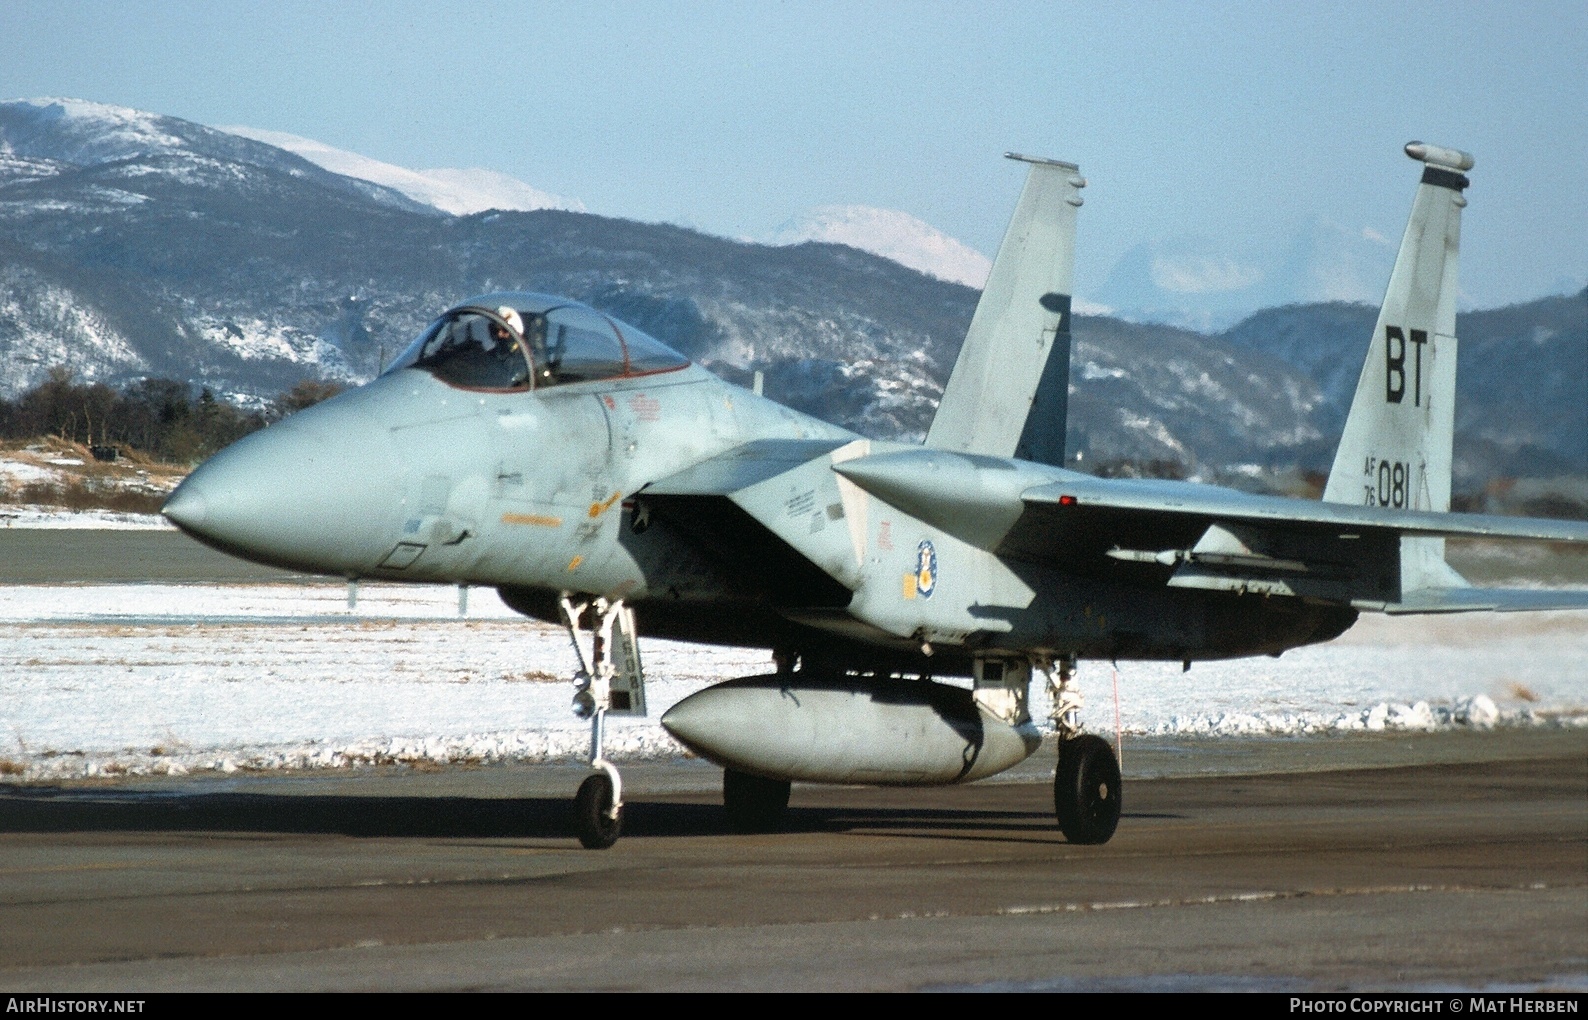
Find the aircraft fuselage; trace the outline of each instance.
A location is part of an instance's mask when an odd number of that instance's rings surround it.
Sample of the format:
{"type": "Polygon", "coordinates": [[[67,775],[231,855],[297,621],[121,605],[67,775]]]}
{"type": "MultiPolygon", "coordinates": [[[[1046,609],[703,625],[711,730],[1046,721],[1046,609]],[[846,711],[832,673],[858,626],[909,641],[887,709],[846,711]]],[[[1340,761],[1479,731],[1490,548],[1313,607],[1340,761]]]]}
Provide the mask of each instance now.
{"type": "MultiPolygon", "coordinates": [[[[854,487],[832,471],[833,459],[919,447],[866,440],[732,385],[693,365],[646,375],[511,392],[455,387],[416,367],[396,371],[246,438],[197,469],[168,504],[167,513],[201,539],[235,555],[291,569],[349,577],[494,586],[520,612],[555,621],[557,593],[568,591],[624,600],[637,609],[644,632],[668,638],[779,648],[846,666],[949,674],[966,672],[977,650],[1175,660],[1273,653],[1340,634],[1356,617],[1350,610],[1198,591],[1074,575],[1000,556],[956,538],[854,487]],[[652,485],[748,443],[789,444],[801,458],[828,451],[750,488],[739,504],[650,493],[652,485]],[[767,540],[767,526],[788,531],[820,571],[767,540]]],[[[1066,475],[1061,469],[1023,464],[1040,481],[1066,475]]]]}

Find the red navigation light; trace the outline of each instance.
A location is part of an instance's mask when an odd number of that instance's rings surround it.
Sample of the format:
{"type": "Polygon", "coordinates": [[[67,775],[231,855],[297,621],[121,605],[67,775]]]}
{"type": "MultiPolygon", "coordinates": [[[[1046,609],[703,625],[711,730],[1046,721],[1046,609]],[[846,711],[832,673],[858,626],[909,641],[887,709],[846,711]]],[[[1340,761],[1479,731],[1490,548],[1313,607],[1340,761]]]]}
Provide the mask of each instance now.
{"type": "Polygon", "coordinates": [[[1059,505],[1064,506],[1072,506],[1077,504],[1077,498],[1072,495],[1065,494],[1060,496],[1058,500],[1059,505]]]}

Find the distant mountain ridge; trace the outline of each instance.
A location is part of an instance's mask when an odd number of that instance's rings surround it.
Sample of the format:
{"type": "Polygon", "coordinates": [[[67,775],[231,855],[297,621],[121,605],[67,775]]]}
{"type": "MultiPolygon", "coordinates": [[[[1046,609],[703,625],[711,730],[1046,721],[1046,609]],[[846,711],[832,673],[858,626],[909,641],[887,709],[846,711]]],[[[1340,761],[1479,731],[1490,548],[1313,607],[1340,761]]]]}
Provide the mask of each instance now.
{"type": "Polygon", "coordinates": [[[985,283],[993,264],[988,257],[916,218],[901,212],[857,205],[827,205],[815,208],[785,223],[767,239],[769,243],[781,245],[813,241],[844,244],[888,258],[908,267],[941,279],[980,289],[985,283]]]}
{"type": "MultiPolygon", "coordinates": [[[[193,380],[243,402],[257,402],[310,375],[359,382],[392,358],[441,310],[472,294],[502,288],[566,293],[633,322],[733,381],[764,370],[768,395],[873,436],[910,439],[924,434],[978,298],[977,292],[842,244],[812,242],[776,247],[714,237],[681,228],[552,209],[450,215],[391,188],[337,174],[280,148],[180,120],[77,101],[0,102],[0,396],[13,396],[59,365],[113,384],[151,374],[193,380]]],[[[1173,460],[1210,477],[1267,469],[1326,470],[1373,322],[1372,306],[1333,303],[1268,309],[1218,334],[1083,315],[1075,320],[1070,447],[1083,463],[1173,460]]],[[[1462,354],[1457,448],[1461,484],[1478,485],[1497,474],[1588,474],[1588,293],[1461,316],[1462,354]]]]}
{"type": "Polygon", "coordinates": [[[530,211],[541,209],[563,209],[585,212],[583,203],[537,189],[505,174],[480,168],[415,170],[389,164],[292,134],[229,125],[218,129],[274,146],[300,156],[332,172],[391,188],[415,201],[456,216],[491,210],[530,211]]]}
{"type": "Polygon", "coordinates": [[[1286,305],[1340,302],[1377,304],[1382,298],[1396,256],[1396,242],[1367,230],[1354,231],[1316,218],[1300,227],[1283,250],[1264,257],[1228,255],[1224,243],[1190,237],[1133,247],[1119,261],[1094,297],[1116,314],[1133,321],[1163,322],[1206,331],[1225,329],[1262,309],[1286,305]]]}

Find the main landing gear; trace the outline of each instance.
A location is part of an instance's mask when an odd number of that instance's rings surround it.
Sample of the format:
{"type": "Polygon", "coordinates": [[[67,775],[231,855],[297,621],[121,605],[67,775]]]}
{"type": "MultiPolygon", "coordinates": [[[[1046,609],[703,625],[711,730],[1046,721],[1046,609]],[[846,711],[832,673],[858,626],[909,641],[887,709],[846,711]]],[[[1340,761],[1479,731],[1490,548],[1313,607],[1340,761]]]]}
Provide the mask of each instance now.
{"type": "Polygon", "coordinates": [[[1064,658],[1055,662],[1049,673],[1049,688],[1053,704],[1053,721],[1059,742],[1058,764],[1054,781],[1054,803],[1058,826],[1071,843],[1096,845],[1107,842],[1115,832],[1121,813],[1121,774],[1116,756],[1107,741],[1095,735],[1084,733],[1078,716],[1083,705],[1080,692],[1072,686],[1075,669],[1074,658],[1064,658]]]}
{"type": "Polygon", "coordinates": [[[616,768],[603,757],[604,725],[607,714],[645,715],[644,684],[633,611],[619,600],[611,603],[604,599],[576,603],[566,592],[559,599],[561,620],[567,629],[579,662],[573,706],[576,716],[591,719],[590,775],[580,785],[574,801],[574,823],[580,843],[589,850],[610,848],[621,835],[623,810],[621,778],[616,768]],[[581,621],[590,616],[589,655],[585,651],[586,634],[581,621]]]}

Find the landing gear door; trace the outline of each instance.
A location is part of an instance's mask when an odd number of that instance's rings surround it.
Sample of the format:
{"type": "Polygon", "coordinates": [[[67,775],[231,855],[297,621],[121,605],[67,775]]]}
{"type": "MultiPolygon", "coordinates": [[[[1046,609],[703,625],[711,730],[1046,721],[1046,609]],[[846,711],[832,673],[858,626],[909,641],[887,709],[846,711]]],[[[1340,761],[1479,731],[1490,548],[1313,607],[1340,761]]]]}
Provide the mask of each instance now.
{"type": "Polygon", "coordinates": [[[979,657],[973,662],[973,700],[991,715],[1011,725],[1021,725],[1030,721],[1028,700],[1032,665],[1027,659],[979,657]]]}
{"type": "Polygon", "coordinates": [[[647,714],[643,671],[639,649],[634,610],[624,604],[618,611],[611,642],[611,662],[614,672],[611,682],[611,702],[610,714],[642,717],[647,714]]]}

